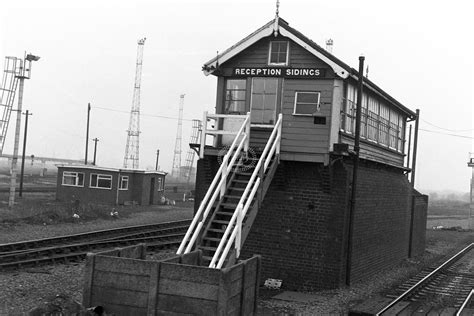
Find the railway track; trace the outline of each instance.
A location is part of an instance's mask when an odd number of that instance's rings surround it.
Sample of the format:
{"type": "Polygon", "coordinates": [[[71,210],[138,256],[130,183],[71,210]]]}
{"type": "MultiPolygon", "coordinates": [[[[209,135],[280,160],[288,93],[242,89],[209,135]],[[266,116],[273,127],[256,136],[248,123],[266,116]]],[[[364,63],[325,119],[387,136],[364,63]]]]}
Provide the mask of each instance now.
{"type": "Polygon", "coordinates": [[[397,289],[394,294],[377,301],[364,303],[354,309],[349,315],[375,315],[379,316],[396,315],[440,315],[447,316],[474,315],[474,243],[471,243],[439,266],[435,268],[426,269],[397,289]]]}
{"type": "Polygon", "coordinates": [[[155,250],[168,249],[177,247],[181,241],[190,223],[190,220],[185,220],[156,224],[135,226],[122,228],[97,231],[45,239],[34,240],[0,245],[0,270],[5,270],[15,268],[30,267],[47,263],[66,262],[79,260],[85,257],[88,252],[95,250],[103,250],[141,243],[146,243],[148,249],[155,250]]]}

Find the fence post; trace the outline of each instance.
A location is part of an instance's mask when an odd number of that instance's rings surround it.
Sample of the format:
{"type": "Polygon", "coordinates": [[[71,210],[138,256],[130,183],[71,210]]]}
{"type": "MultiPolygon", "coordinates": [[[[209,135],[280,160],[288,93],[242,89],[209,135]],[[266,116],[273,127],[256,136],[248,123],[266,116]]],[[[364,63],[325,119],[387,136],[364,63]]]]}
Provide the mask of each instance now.
{"type": "Polygon", "coordinates": [[[226,188],[227,180],[227,175],[228,171],[227,170],[228,166],[228,162],[229,152],[224,156],[222,163],[222,170],[221,181],[222,183],[220,189],[220,196],[221,198],[224,196],[226,188]]]}
{"type": "Polygon", "coordinates": [[[250,138],[250,112],[247,112],[246,120],[247,120],[245,131],[246,136],[246,141],[244,147],[245,154],[246,153],[247,153],[249,148],[250,138]]]}
{"type": "Polygon", "coordinates": [[[243,213],[243,207],[242,203],[240,203],[237,208],[237,222],[236,224],[237,232],[235,240],[236,256],[238,259],[240,255],[241,245],[241,235],[242,231],[243,213]]]}

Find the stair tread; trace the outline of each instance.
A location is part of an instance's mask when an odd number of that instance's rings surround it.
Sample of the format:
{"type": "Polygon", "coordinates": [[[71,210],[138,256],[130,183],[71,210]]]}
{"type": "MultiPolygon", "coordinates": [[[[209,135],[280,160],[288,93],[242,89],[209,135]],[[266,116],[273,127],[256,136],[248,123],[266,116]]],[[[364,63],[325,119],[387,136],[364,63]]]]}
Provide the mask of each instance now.
{"type": "Polygon", "coordinates": [[[199,246],[199,249],[205,250],[214,251],[218,248],[216,247],[204,246],[200,245],[202,246],[199,246]]]}
{"type": "Polygon", "coordinates": [[[233,179],[232,182],[241,183],[247,183],[250,181],[246,180],[243,180],[233,179]]]}
{"type": "Polygon", "coordinates": [[[207,236],[203,238],[203,240],[216,241],[221,241],[222,238],[211,237],[207,237],[207,236]]]}

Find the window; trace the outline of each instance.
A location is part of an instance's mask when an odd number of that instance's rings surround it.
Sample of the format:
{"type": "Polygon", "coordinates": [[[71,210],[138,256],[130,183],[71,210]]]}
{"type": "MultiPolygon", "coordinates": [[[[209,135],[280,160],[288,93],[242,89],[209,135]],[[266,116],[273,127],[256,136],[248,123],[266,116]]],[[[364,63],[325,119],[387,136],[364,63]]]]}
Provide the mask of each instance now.
{"type": "Polygon", "coordinates": [[[226,86],[225,99],[225,114],[245,114],[246,86],[246,80],[231,80],[227,80],[226,86]]]}
{"type": "Polygon", "coordinates": [[[64,186],[78,186],[83,187],[84,185],[84,174],[85,173],[64,171],[63,173],[62,184],[64,186]]]}
{"type": "Polygon", "coordinates": [[[158,178],[157,189],[157,191],[163,191],[163,180],[162,178],[158,178]]]}
{"type": "MultiPolygon", "coordinates": [[[[361,125],[361,138],[385,146],[402,153],[404,152],[406,117],[402,113],[373,97],[364,93],[362,98],[361,125]]],[[[341,111],[341,130],[346,133],[351,134],[355,134],[356,107],[357,91],[354,85],[347,85],[346,96],[341,111]]]]}
{"type": "Polygon", "coordinates": [[[129,180],[129,176],[121,176],[120,179],[119,189],[122,190],[128,190],[129,180]]]}
{"type": "Polygon", "coordinates": [[[277,88],[278,84],[278,79],[274,78],[253,78],[252,83],[251,113],[251,123],[256,124],[274,124],[276,115],[277,88]]]}
{"type": "Polygon", "coordinates": [[[112,175],[96,174],[91,174],[90,185],[91,188],[95,188],[110,189],[112,188],[112,175]]]}
{"type": "Polygon", "coordinates": [[[295,92],[295,102],[293,115],[306,115],[311,116],[319,110],[320,106],[320,92],[295,92]]]}
{"type": "Polygon", "coordinates": [[[287,41],[272,41],[271,43],[270,41],[269,56],[269,65],[286,65],[288,64],[288,60],[289,44],[287,41]]]}

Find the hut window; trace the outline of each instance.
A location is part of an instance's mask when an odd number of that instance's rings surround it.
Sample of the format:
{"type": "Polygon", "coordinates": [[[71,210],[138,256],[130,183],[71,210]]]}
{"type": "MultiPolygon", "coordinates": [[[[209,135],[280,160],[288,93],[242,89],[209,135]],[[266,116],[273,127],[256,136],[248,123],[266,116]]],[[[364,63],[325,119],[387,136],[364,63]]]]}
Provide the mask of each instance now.
{"type": "Polygon", "coordinates": [[[163,180],[162,178],[158,178],[157,189],[157,191],[163,191],[163,180]]]}
{"type": "Polygon", "coordinates": [[[231,79],[233,80],[227,80],[226,86],[225,99],[225,114],[245,114],[246,86],[246,79],[241,80],[237,80],[231,79]]]}
{"type": "Polygon", "coordinates": [[[120,182],[119,189],[122,190],[128,190],[129,178],[128,176],[121,176],[120,178],[120,182]]]}
{"type": "Polygon", "coordinates": [[[269,65],[287,65],[288,63],[289,43],[286,41],[272,41],[271,43],[270,41],[269,56],[269,65]]]}
{"type": "Polygon", "coordinates": [[[63,173],[62,184],[64,186],[78,186],[83,187],[84,185],[84,174],[85,173],[64,171],[63,173]]]}
{"type": "Polygon", "coordinates": [[[91,188],[112,189],[112,175],[96,174],[91,174],[90,185],[91,188]]]}
{"type": "Polygon", "coordinates": [[[315,113],[319,111],[320,107],[320,92],[295,92],[295,99],[294,110],[293,115],[302,115],[311,116],[315,113]]]}
{"type": "Polygon", "coordinates": [[[278,79],[274,78],[253,78],[252,83],[251,110],[251,124],[262,124],[266,125],[270,124],[274,124],[275,120],[276,112],[277,90],[278,83],[278,79]]]}

